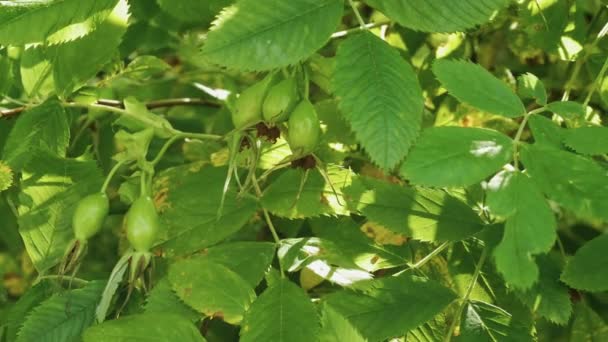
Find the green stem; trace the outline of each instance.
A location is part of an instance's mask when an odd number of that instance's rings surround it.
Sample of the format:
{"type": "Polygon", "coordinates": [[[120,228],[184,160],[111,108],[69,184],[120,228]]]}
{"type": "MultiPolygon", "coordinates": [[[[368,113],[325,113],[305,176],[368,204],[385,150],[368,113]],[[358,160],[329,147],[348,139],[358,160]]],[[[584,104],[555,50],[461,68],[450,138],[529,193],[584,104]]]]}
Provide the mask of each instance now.
{"type": "MultiPolygon", "coordinates": [[[[281,240],[273,223],[267,210],[263,208],[263,214],[270,231],[277,246],[279,245],[281,240]]],[[[252,183],[258,197],[262,197],[262,192],[260,187],[254,174],[252,178],[252,183]]],[[[283,278],[285,277],[284,270],[279,260],[279,265],[280,273],[283,278]]]]}
{"type": "Polygon", "coordinates": [[[65,276],[61,275],[44,275],[46,276],[41,276],[36,279],[35,283],[39,283],[40,281],[47,280],[69,281],[72,283],[75,283],[81,286],[87,285],[88,281],[80,278],[75,277],[67,278],[65,276]]]}
{"type": "Polygon", "coordinates": [[[363,29],[370,29],[387,25],[391,24],[391,22],[389,21],[380,21],[382,22],[370,23],[367,24],[363,27],[358,27],[341,31],[336,32],[331,35],[331,39],[333,39],[345,37],[353,33],[359,32],[363,29]]]}
{"type": "Polygon", "coordinates": [[[120,161],[111,169],[104,182],[101,189],[101,193],[105,193],[111,181],[111,180],[115,174],[120,168],[120,167],[126,163],[126,161],[120,161]]]}
{"type": "Polygon", "coordinates": [[[487,258],[488,254],[488,249],[489,248],[485,247],[476,266],[471,280],[458,308],[447,333],[444,340],[446,342],[450,342],[453,335],[462,313],[465,307],[468,302],[473,290],[475,287],[483,266],[487,258]]]}
{"type": "Polygon", "coordinates": [[[434,250],[416,263],[409,268],[413,269],[417,269],[423,266],[424,265],[434,257],[441,253],[444,250],[452,243],[449,242],[444,242],[434,250]]]}
{"type": "Polygon", "coordinates": [[[366,24],[356,6],[353,0],[349,0],[349,3],[354,12],[355,15],[360,25],[360,28],[363,30],[367,30],[367,28],[366,24]]]}
{"type": "Polygon", "coordinates": [[[519,146],[524,130],[527,125],[528,121],[531,116],[542,112],[546,110],[545,106],[531,111],[525,114],[523,119],[514,138],[513,143],[514,147],[513,151],[513,155],[514,165],[517,170],[519,166],[519,146]]]}
{"type": "Polygon", "coordinates": [[[153,167],[157,165],[160,162],[167,151],[176,141],[182,138],[180,135],[175,135],[165,142],[161,149],[158,153],[154,160],[150,162],[153,167]]]}
{"type": "Polygon", "coordinates": [[[590,90],[583,103],[584,107],[586,108],[590,101],[593,95],[598,88],[602,79],[604,75],[608,69],[608,58],[606,58],[602,67],[599,74],[597,76],[590,90]]]}

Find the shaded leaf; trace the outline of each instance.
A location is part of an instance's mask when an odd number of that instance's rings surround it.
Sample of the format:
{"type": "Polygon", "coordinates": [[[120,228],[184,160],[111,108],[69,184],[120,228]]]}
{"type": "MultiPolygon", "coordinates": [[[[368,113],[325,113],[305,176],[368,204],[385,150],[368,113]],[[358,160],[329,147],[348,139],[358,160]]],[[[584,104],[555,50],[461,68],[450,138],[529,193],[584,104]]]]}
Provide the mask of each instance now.
{"type": "Polygon", "coordinates": [[[378,341],[405,334],[409,330],[431,319],[442,310],[456,298],[455,294],[448,289],[433,281],[415,276],[404,275],[397,277],[391,277],[359,283],[355,287],[360,290],[344,290],[328,295],[325,299],[328,304],[347,319],[364,337],[372,341],[378,341]]]}
{"type": "Polygon", "coordinates": [[[579,342],[600,342],[608,339],[608,325],[601,316],[597,314],[594,310],[587,305],[581,302],[576,305],[574,315],[575,319],[572,325],[570,340],[579,342]]]}
{"type": "Polygon", "coordinates": [[[144,309],[145,313],[168,314],[180,316],[191,321],[199,320],[201,315],[182,301],[173,290],[167,277],[164,277],[156,283],[155,287],[150,292],[146,300],[145,308],[144,309]]]}
{"type": "Polygon", "coordinates": [[[561,277],[562,281],[574,288],[589,291],[596,292],[608,290],[608,275],[605,271],[608,266],[608,255],[606,251],[608,248],[608,235],[604,234],[584,244],[568,262],[561,277]]]}
{"type": "Polygon", "coordinates": [[[542,106],[547,105],[547,94],[546,89],[543,83],[540,79],[531,73],[527,73],[522,75],[517,78],[518,84],[518,91],[519,95],[523,98],[530,98],[535,99],[536,103],[542,106]]]}
{"type": "Polygon", "coordinates": [[[198,250],[218,243],[242,228],[254,214],[257,208],[256,201],[248,197],[236,198],[236,192],[231,189],[226,196],[222,217],[218,220],[217,215],[223,190],[223,185],[227,172],[227,168],[204,167],[197,163],[169,169],[159,173],[155,181],[155,203],[161,215],[161,221],[167,229],[161,245],[167,255],[184,254],[198,250]]]}
{"type": "Polygon", "coordinates": [[[322,326],[319,338],[319,342],[340,342],[344,341],[355,342],[362,342],[366,341],[347,319],[335,310],[329,305],[324,305],[323,307],[321,321],[322,326]]]}
{"type": "Polygon", "coordinates": [[[463,239],[479,231],[482,227],[482,223],[478,215],[463,202],[441,190],[406,187],[369,178],[360,177],[356,179],[350,187],[345,190],[349,206],[369,219],[379,223],[392,231],[404,234],[415,239],[426,241],[455,241],[463,239]]]}
{"type": "Polygon", "coordinates": [[[454,341],[469,341],[480,342],[509,341],[513,342],[534,341],[526,326],[517,322],[517,318],[500,308],[488,303],[473,301],[466,306],[461,317],[461,324],[460,335],[453,338],[454,341]]]}

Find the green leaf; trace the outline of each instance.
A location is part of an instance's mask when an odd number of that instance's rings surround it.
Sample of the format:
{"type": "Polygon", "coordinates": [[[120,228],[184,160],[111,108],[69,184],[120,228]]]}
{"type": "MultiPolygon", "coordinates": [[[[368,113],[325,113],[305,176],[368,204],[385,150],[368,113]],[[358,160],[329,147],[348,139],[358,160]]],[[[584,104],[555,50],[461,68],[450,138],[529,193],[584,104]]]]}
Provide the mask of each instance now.
{"type": "Polygon", "coordinates": [[[457,241],[468,237],[482,229],[482,223],[478,215],[463,202],[441,190],[406,187],[369,178],[360,177],[356,179],[350,187],[345,190],[346,197],[353,210],[397,233],[402,233],[409,237],[424,241],[457,241]]]}
{"type": "Polygon", "coordinates": [[[579,217],[587,218],[592,217],[608,220],[608,175],[605,169],[590,159],[570,153],[539,145],[525,146],[522,152],[522,160],[533,180],[549,198],[571,211],[579,217]]]}
{"type": "Polygon", "coordinates": [[[562,142],[565,135],[565,130],[558,125],[550,119],[542,116],[536,115],[532,115],[529,119],[529,126],[531,131],[534,138],[535,143],[541,145],[545,145],[561,149],[563,147],[562,142]]]}
{"type": "Polygon", "coordinates": [[[214,63],[231,68],[242,70],[263,71],[287,66],[308,58],[326,43],[339,24],[343,11],[343,0],[293,0],[289,1],[271,0],[261,2],[257,0],[239,0],[236,4],[225,9],[218,17],[206,40],[202,50],[203,57],[214,63]]]}
{"type": "Polygon", "coordinates": [[[363,342],[367,341],[352,325],[348,320],[329,305],[324,305],[323,307],[321,321],[322,326],[319,338],[319,342],[340,342],[344,341],[353,342],[363,342]]]}
{"type": "Polygon", "coordinates": [[[349,258],[340,250],[339,246],[329,241],[313,237],[305,238],[286,239],[282,240],[278,252],[279,260],[283,268],[288,272],[295,272],[304,268],[315,274],[320,278],[342,286],[349,286],[359,281],[372,279],[372,275],[359,267],[355,261],[349,258]]]}
{"type": "Polygon", "coordinates": [[[364,32],[350,37],[339,45],[337,55],[336,68],[332,82],[334,90],[340,101],[339,106],[345,118],[350,124],[357,137],[373,161],[384,170],[390,170],[404,158],[419,132],[422,118],[423,102],[422,92],[413,68],[399,55],[398,51],[370,32],[364,32]]]}
{"type": "Polygon", "coordinates": [[[574,319],[571,330],[570,341],[585,342],[600,342],[608,339],[608,326],[601,316],[596,313],[592,308],[582,302],[581,302],[576,305],[574,315],[574,319]]]}
{"type": "Polygon", "coordinates": [[[157,57],[153,56],[138,56],[132,61],[128,65],[122,72],[122,75],[128,77],[137,81],[146,81],[151,79],[152,77],[161,75],[165,72],[171,69],[171,66],[161,59],[157,57]]]}
{"type": "Polygon", "coordinates": [[[230,189],[226,196],[222,217],[218,220],[217,215],[223,190],[223,185],[227,172],[226,168],[203,167],[203,165],[195,163],[166,170],[157,175],[154,187],[157,207],[161,214],[161,220],[166,229],[166,233],[163,239],[162,249],[167,255],[186,254],[218,243],[242,228],[254,214],[257,208],[257,202],[249,197],[237,198],[234,190],[230,189]]]}
{"type": "Polygon", "coordinates": [[[0,161],[0,192],[4,191],[11,187],[13,183],[13,173],[12,169],[1,160],[0,161]]]}
{"type": "Polygon", "coordinates": [[[127,29],[129,17],[129,6],[126,0],[120,0],[109,16],[95,31],[84,37],[69,43],[60,45],[50,50],[47,54],[53,65],[53,74],[56,91],[61,97],[66,98],[98,73],[102,67],[114,57],[127,29]],[[88,58],[83,58],[84,54],[88,58]]]}
{"type": "Polygon", "coordinates": [[[83,342],[120,342],[143,341],[169,341],[192,342],[205,342],[199,331],[191,322],[186,319],[176,315],[164,313],[144,313],[125,317],[117,320],[107,321],[102,324],[92,327],[86,330],[83,337],[83,342]]]}
{"type": "MultiPolygon", "coordinates": [[[[400,246],[382,245],[377,243],[363,232],[361,226],[348,217],[341,218],[337,220],[328,217],[324,217],[308,221],[315,235],[329,244],[322,247],[330,246],[335,248],[334,252],[343,258],[350,261],[350,264],[360,268],[368,272],[374,272],[381,269],[391,268],[405,265],[411,261],[411,249],[405,244],[400,246]]],[[[331,249],[324,248],[322,252],[332,253],[331,249]]]]}
{"type": "Polygon", "coordinates": [[[43,42],[53,34],[59,31],[67,26],[80,23],[99,12],[113,8],[116,4],[118,0],[64,0],[60,1],[54,0],[52,1],[24,1],[12,2],[0,6],[0,45],[22,45],[28,43],[32,43],[43,42]]]}
{"type": "Polygon", "coordinates": [[[512,118],[518,117],[526,113],[526,109],[521,101],[512,89],[505,83],[498,79],[485,69],[478,65],[470,62],[459,60],[450,60],[443,59],[435,61],[433,65],[433,71],[437,78],[450,94],[462,102],[489,113],[512,118]]]}
{"type": "Polygon", "coordinates": [[[605,271],[608,266],[608,255],[606,251],[608,247],[608,235],[604,234],[584,244],[568,262],[561,277],[562,281],[574,288],[587,291],[596,292],[608,290],[608,275],[605,271]]]}
{"type": "Polygon", "coordinates": [[[565,135],[564,144],[575,151],[582,154],[589,155],[595,155],[608,154],[608,127],[601,127],[596,126],[592,127],[583,127],[565,130],[565,135]]]}
{"type": "Polygon", "coordinates": [[[523,98],[530,98],[535,99],[536,103],[542,106],[547,105],[547,94],[546,89],[543,82],[534,75],[530,73],[527,73],[522,75],[517,78],[518,84],[518,91],[519,95],[523,98]]]}
{"type": "Polygon", "coordinates": [[[72,215],[77,203],[82,197],[97,191],[101,188],[102,178],[95,162],[64,159],[45,153],[36,153],[26,168],[21,181],[21,191],[19,195],[18,217],[19,230],[24,242],[28,254],[37,270],[42,272],[57,264],[64,255],[66,248],[73,237],[72,224],[72,215]]]}
{"type": "Polygon", "coordinates": [[[341,195],[341,188],[349,183],[350,174],[349,170],[340,171],[333,168],[330,176],[330,180],[341,181],[341,183],[327,184],[320,172],[316,169],[305,171],[298,169],[290,169],[283,173],[266,188],[261,199],[261,204],[274,215],[291,219],[311,217],[327,214],[347,214],[348,212],[344,206],[344,201],[341,195]],[[306,181],[302,187],[300,185],[306,176],[306,181]],[[345,177],[338,177],[340,173],[345,177]],[[337,194],[332,190],[336,190],[337,194]]]}
{"type": "Polygon", "coordinates": [[[65,44],[50,46],[41,46],[26,50],[21,62],[22,78],[25,88],[30,96],[40,95],[45,96],[53,92],[64,98],[68,97],[77,89],[83,85],[97,74],[103,66],[111,60],[117,52],[118,47],[126,30],[129,17],[128,6],[126,0],[120,0],[108,18],[93,32],[81,38],[65,44]],[[88,58],[82,58],[84,54],[88,58]],[[103,45],[103,49],[98,48],[103,45]]]}
{"type": "Polygon", "coordinates": [[[586,112],[585,107],[581,104],[577,102],[571,101],[560,101],[554,102],[548,104],[546,108],[550,111],[560,116],[565,119],[571,119],[584,118],[586,112]]]}
{"type": "Polygon", "coordinates": [[[173,17],[187,23],[207,23],[213,19],[215,15],[219,13],[222,8],[226,7],[234,2],[234,0],[207,0],[203,1],[181,0],[156,0],[161,9],[165,11],[173,17]]]}
{"type": "Polygon", "coordinates": [[[456,32],[466,30],[487,22],[491,20],[498,12],[509,4],[509,0],[489,0],[480,2],[476,0],[460,0],[456,1],[448,0],[435,0],[431,2],[423,0],[364,0],[368,3],[381,11],[390,18],[396,21],[401,25],[416,30],[428,32],[456,32]]]}
{"type": "Polygon", "coordinates": [[[124,100],[125,110],[125,114],[115,121],[115,124],[129,129],[135,131],[139,131],[149,129],[153,129],[156,136],[163,138],[169,138],[174,135],[175,131],[170,122],[166,119],[148,110],[145,104],[132,97],[128,97],[124,100]]]}
{"type": "Polygon", "coordinates": [[[260,341],[275,342],[307,342],[316,340],[319,332],[319,318],[315,308],[305,292],[287,279],[282,278],[264,291],[247,312],[243,321],[241,331],[241,342],[256,342],[260,341]]]}
{"type": "Polygon", "coordinates": [[[104,282],[89,282],[84,288],[73,290],[68,293],[57,293],[45,301],[31,312],[20,331],[16,342],[28,342],[32,341],[49,342],[53,341],[58,342],[77,342],[81,340],[81,334],[87,327],[93,323],[94,319],[95,308],[103,290],[104,282]]]}
{"type": "Polygon", "coordinates": [[[512,159],[512,139],[496,131],[478,128],[444,127],[436,127],[425,130],[412,150],[401,169],[401,174],[415,184],[426,186],[448,187],[469,186],[480,182],[500,169],[512,159]]]}
{"type": "Polygon", "coordinates": [[[22,169],[32,158],[35,151],[45,151],[58,156],[65,156],[70,137],[70,131],[65,111],[61,105],[55,100],[50,100],[42,104],[26,111],[20,115],[15,125],[8,136],[2,155],[5,162],[12,168],[16,170],[22,169]]]}
{"type": "Polygon", "coordinates": [[[454,341],[463,342],[489,342],[500,341],[511,342],[534,341],[530,332],[525,325],[518,323],[516,318],[499,307],[483,302],[473,301],[465,307],[461,317],[461,322],[460,335],[453,338],[454,341]]]}
{"type": "Polygon", "coordinates": [[[52,283],[48,281],[42,281],[27,290],[24,295],[20,297],[18,301],[11,307],[2,322],[6,327],[5,334],[4,332],[5,341],[15,341],[17,338],[17,334],[26,319],[29,312],[51,296],[55,289],[52,283]]]}
{"type": "Polygon", "coordinates": [[[505,230],[502,240],[494,250],[494,254],[497,267],[507,282],[518,288],[523,289],[531,287],[538,279],[538,269],[532,255],[549,252],[556,240],[556,221],[552,211],[542,194],[528,176],[516,171],[503,171],[494,177],[488,184],[487,205],[491,213],[506,218],[505,230]]]}
{"type": "Polygon", "coordinates": [[[203,257],[196,257],[180,260],[172,264],[169,269],[169,280],[178,297],[191,307],[209,317],[216,317],[232,324],[237,324],[241,322],[243,315],[255,298],[255,293],[251,285],[238,275],[225,266],[210,261],[203,257]]]}
{"type": "Polygon", "coordinates": [[[258,285],[268,270],[275,254],[275,247],[274,243],[264,242],[237,242],[225,243],[208,248],[203,251],[204,258],[212,262],[220,264],[225,266],[240,276],[254,288],[258,285]]]}
{"type": "Polygon", "coordinates": [[[453,301],[456,297],[452,291],[433,281],[415,276],[404,275],[397,277],[389,277],[357,284],[358,291],[348,289],[331,294],[325,298],[328,304],[347,319],[364,337],[372,341],[379,341],[402,335],[421,324],[431,319],[453,301]]]}
{"type": "Polygon", "coordinates": [[[201,315],[182,301],[172,289],[169,281],[167,277],[164,277],[156,283],[154,288],[150,292],[146,300],[145,309],[146,314],[152,313],[159,314],[168,314],[180,316],[193,322],[199,319],[201,315]]]}
{"type": "Polygon", "coordinates": [[[572,311],[571,299],[567,287],[559,281],[560,271],[559,265],[547,257],[542,257],[537,260],[539,264],[540,274],[539,282],[529,290],[524,292],[517,291],[516,294],[524,304],[537,314],[558,325],[566,325],[569,321],[572,311]]]}

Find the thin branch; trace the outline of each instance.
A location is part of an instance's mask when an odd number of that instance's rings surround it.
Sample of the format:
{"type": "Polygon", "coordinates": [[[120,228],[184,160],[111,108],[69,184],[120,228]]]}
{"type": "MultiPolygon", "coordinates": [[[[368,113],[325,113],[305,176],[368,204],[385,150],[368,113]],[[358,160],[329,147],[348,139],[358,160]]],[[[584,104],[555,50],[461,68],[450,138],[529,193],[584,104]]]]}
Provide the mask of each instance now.
{"type": "Polygon", "coordinates": [[[358,27],[341,31],[336,32],[331,35],[331,39],[341,38],[349,35],[350,34],[362,31],[364,29],[370,29],[387,25],[389,25],[392,23],[389,21],[380,21],[382,22],[372,23],[367,24],[362,28],[363,27],[358,27]]]}
{"type": "MultiPolygon", "coordinates": [[[[220,108],[222,104],[205,99],[197,98],[176,98],[174,99],[167,99],[147,102],[145,106],[149,109],[154,109],[181,106],[203,106],[216,108],[220,108]]],[[[100,99],[93,104],[96,105],[121,109],[125,109],[123,101],[108,99],[100,99]]],[[[10,118],[19,114],[26,110],[27,106],[12,108],[13,109],[0,110],[0,118],[10,118]]],[[[97,107],[99,109],[105,109],[97,107]]]]}

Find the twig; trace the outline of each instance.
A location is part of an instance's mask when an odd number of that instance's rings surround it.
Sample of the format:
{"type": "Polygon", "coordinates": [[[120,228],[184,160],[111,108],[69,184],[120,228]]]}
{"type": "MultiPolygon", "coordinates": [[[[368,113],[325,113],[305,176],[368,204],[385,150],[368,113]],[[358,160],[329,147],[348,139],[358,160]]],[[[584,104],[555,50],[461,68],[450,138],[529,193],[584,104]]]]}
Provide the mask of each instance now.
{"type": "Polygon", "coordinates": [[[380,22],[374,23],[370,23],[365,25],[364,28],[360,27],[358,27],[341,31],[336,32],[331,35],[331,39],[341,38],[353,33],[359,32],[363,30],[364,29],[370,29],[387,25],[391,24],[391,22],[389,21],[382,21],[380,22]]]}

